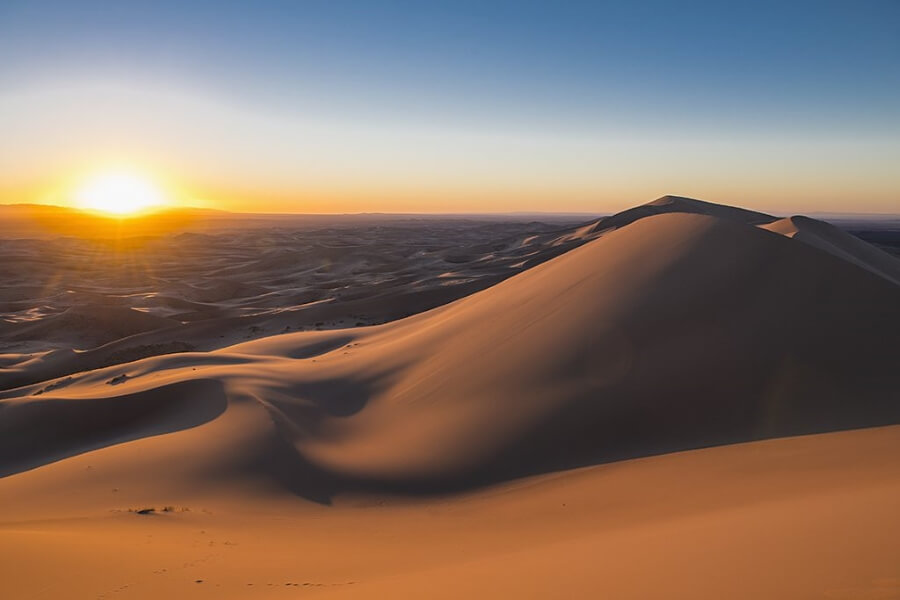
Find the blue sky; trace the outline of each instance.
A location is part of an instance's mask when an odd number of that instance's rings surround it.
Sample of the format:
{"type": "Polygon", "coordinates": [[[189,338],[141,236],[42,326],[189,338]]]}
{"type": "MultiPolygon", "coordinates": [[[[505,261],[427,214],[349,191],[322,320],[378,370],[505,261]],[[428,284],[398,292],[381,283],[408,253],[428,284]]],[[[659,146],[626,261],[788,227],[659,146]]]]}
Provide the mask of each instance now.
{"type": "Polygon", "coordinates": [[[900,3],[895,0],[790,2],[447,2],[0,2],[0,126],[12,133],[0,140],[0,194],[46,193],[57,179],[111,162],[136,163],[195,190],[198,197],[231,205],[251,198],[270,206],[300,210],[609,210],[672,192],[770,209],[891,211],[900,201],[900,71],[900,3]]]}

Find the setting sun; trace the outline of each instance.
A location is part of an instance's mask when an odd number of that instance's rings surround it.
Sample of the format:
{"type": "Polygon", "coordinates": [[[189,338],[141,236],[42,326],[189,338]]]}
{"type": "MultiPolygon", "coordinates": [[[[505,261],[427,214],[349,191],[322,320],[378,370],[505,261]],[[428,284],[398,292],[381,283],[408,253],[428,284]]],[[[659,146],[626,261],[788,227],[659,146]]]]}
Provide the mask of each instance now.
{"type": "Polygon", "coordinates": [[[148,178],[132,172],[116,171],[95,175],[82,182],[75,191],[73,198],[77,206],[83,209],[93,210],[120,216],[132,215],[148,209],[160,206],[168,203],[165,193],[148,178]]]}

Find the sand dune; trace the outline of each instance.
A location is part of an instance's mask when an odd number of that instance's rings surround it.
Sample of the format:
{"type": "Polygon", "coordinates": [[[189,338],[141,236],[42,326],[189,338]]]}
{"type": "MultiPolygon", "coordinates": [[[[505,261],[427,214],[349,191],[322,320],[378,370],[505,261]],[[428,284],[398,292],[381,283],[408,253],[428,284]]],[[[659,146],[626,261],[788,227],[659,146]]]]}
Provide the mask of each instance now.
{"type": "MultiPolygon", "coordinates": [[[[59,376],[60,364],[90,365],[91,353],[62,349],[23,359],[7,354],[2,367],[30,384],[0,392],[0,506],[6,516],[0,544],[27,549],[4,568],[13,593],[58,598],[15,573],[37,568],[39,536],[81,535],[98,553],[109,555],[119,537],[156,539],[133,557],[115,557],[113,573],[93,574],[90,557],[63,568],[76,548],[63,541],[49,559],[71,587],[68,597],[180,595],[202,597],[296,597],[304,586],[322,594],[409,597],[503,596],[724,597],[889,597],[900,589],[900,522],[895,515],[900,471],[900,382],[900,288],[895,281],[896,259],[815,221],[774,217],[674,196],[542,239],[540,247],[560,255],[450,304],[382,325],[287,333],[200,352],[151,353],[138,360],[59,376]],[[165,506],[175,510],[148,516],[114,511],[165,506]],[[224,546],[238,536],[245,550],[224,546]],[[797,565],[775,576],[786,560],[797,565]]],[[[483,246],[453,253],[449,264],[467,264],[498,249],[483,246]]],[[[205,332],[197,322],[189,343],[218,338],[215,319],[205,332]]],[[[532,233],[502,246],[506,251],[536,243],[532,233]]],[[[378,293],[354,301],[378,303],[378,293]]]]}
{"type": "Polygon", "coordinates": [[[900,284],[900,261],[883,251],[827,223],[801,216],[778,220],[760,227],[798,240],[859,266],[888,279],[894,283],[900,284]]]}

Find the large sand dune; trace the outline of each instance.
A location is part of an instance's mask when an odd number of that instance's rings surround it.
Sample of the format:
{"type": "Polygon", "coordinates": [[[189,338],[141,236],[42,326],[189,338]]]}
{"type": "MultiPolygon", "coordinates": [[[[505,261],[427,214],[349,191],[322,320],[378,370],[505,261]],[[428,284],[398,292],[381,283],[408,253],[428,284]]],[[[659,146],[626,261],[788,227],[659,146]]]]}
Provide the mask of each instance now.
{"type": "MultiPolygon", "coordinates": [[[[204,352],[177,352],[75,373],[70,366],[90,353],[63,348],[27,359],[10,355],[7,368],[28,384],[0,392],[0,547],[14,558],[1,564],[2,582],[18,597],[300,597],[306,593],[392,597],[503,596],[745,598],[894,597],[900,590],[900,486],[900,393],[900,299],[895,258],[808,218],[788,220],[682,198],[667,198],[552,237],[567,252],[448,305],[379,326],[279,334],[204,352]],[[49,568],[65,586],[40,586],[36,573],[49,568]],[[173,506],[166,514],[136,515],[123,510],[173,506]],[[70,365],[65,376],[43,377],[58,364],[70,365]],[[124,538],[132,554],[117,554],[124,538]],[[109,571],[97,568],[109,556],[109,571]]],[[[210,298],[241,294],[245,288],[209,287],[210,298]]]]}

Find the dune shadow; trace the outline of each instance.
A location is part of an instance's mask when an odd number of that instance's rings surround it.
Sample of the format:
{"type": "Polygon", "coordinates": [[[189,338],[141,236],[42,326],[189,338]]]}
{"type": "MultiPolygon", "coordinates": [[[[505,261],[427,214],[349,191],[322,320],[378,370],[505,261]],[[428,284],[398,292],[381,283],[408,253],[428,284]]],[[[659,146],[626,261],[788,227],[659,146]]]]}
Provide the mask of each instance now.
{"type": "Polygon", "coordinates": [[[398,369],[365,376],[345,376],[298,383],[288,388],[272,390],[255,399],[270,413],[275,427],[274,433],[251,461],[250,469],[267,474],[284,489],[297,496],[324,505],[330,505],[334,496],[353,488],[355,484],[351,480],[315,465],[307,459],[299,448],[305,439],[319,435],[322,422],[334,418],[348,418],[364,409],[371,399],[389,386],[398,369]]]}
{"type": "Polygon", "coordinates": [[[296,359],[306,359],[326,354],[348,344],[356,338],[351,335],[344,335],[342,336],[330,337],[326,339],[292,349],[284,354],[286,357],[296,359]]]}
{"type": "Polygon", "coordinates": [[[127,442],[196,427],[214,419],[226,411],[227,401],[223,384],[217,380],[201,379],[175,383],[135,393],[103,398],[39,398],[24,400],[0,401],[0,478],[16,474],[88,452],[127,442]]]}
{"type": "Polygon", "coordinates": [[[482,456],[478,462],[458,470],[394,478],[356,476],[352,477],[323,471],[316,474],[317,481],[327,482],[329,494],[366,493],[427,497],[458,494],[519,479],[665,454],[794,436],[819,434],[900,424],[900,403],[885,395],[883,402],[868,405],[864,409],[838,408],[830,400],[815,408],[817,416],[805,419],[797,414],[773,421],[770,407],[743,401],[736,403],[733,416],[714,411],[708,418],[697,420],[689,411],[657,411],[661,403],[675,399],[650,396],[633,399],[633,408],[608,413],[605,417],[590,418],[585,404],[596,403],[596,399],[585,399],[574,403],[543,421],[532,430],[522,432],[517,439],[493,453],[482,456]]]}
{"type": "Polygon", "coordinates": [[[398,368],[378,373],[351,375],[299,382],[288,387],[271,390],[266,394],[263,403],[273,414],[277,421],[285,424],[289,423],[295,432],[291,437],[297,436],[299,431],[314,428],[317,422],[325,418],[338,417],[350,417],[363,410],[370,400],[388,387],[396,373],[403,369],[398,368]]]}

